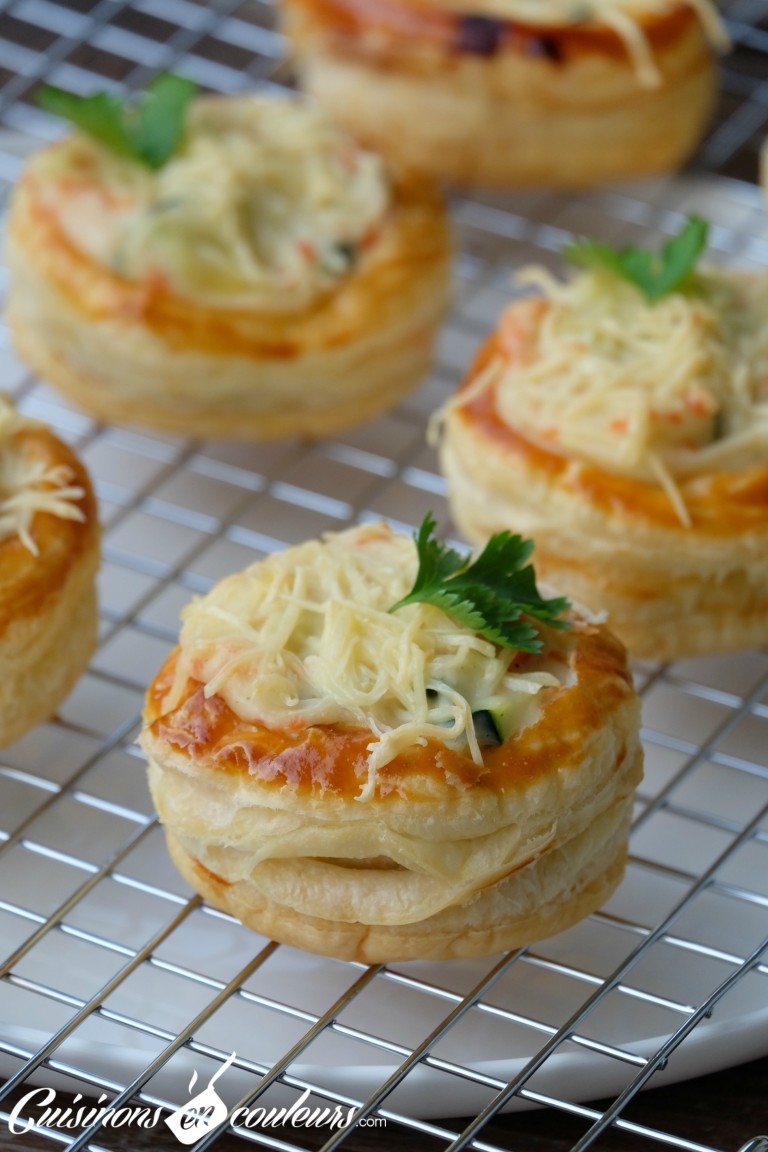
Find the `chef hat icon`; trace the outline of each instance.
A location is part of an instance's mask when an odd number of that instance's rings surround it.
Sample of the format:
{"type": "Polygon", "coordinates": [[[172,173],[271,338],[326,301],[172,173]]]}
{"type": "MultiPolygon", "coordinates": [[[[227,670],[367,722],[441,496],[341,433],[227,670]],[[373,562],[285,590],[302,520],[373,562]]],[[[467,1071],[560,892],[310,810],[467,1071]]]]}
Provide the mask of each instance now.
{"type": "MultiPolygon", "coordinates": [[[[225,1122],[228,1115],[228,1108],[214,1088],[214,1083],[229,1068],[237,1055],[233,1051],[224,1064],[215,1071],[204,1090],[195,1096],[164,1120],[181,1145],[192,1145],[213,1129],[225,1122]]],[[[195,1071],[190,1082],[189,1089],[190,1095],[197,1081],[197,1072],[195,1071]]]]}

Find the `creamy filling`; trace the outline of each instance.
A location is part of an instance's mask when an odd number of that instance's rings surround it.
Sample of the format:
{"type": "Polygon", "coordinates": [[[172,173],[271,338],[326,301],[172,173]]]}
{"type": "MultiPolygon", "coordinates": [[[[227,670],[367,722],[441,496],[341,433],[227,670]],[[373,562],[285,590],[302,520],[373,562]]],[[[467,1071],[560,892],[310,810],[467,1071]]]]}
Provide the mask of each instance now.
{"type": "Polygon", "coordinates": [[[382,161],[332,126],[319,111],[299,101],[250,97],[201,99],[191,107],[182,147],[160,170],[152,170],[118,155],[80,133],[37,155],[34,163],[43,197],[71,243],[100,265],[127,279],[165,285],[188,298],[216,307],[253,307],[284,313],[307,308],[350,274],[376,240],[390,206],[389,182],[382,161]]]}
{"type": "Polygon", "coordinates": [[[175,683],[163,707],[168,710],[181,700],[189,676],[204,683],[206,694],[221,696],[240,718],[290,733],[315,724],[350,724],[370,729],[369,779],[360,799],[372,796],[377,770],[408,748],[431,740],[468,751],[477,764],[483,763],[472,714],[492,700],[514,705],[518,728],[535,718],[539,694],[568,680],[568,666],[554,646],[568,641],[553,637],[548,653],[521,658],[518,652],[496,646],[428,604],[412,604],[392,613],[387,610],[411,589],[418,565],[414,541],[393,534],[385,524],[372,524],[331,535],[272,556],[223,581],[185,610],[175,683]]]}

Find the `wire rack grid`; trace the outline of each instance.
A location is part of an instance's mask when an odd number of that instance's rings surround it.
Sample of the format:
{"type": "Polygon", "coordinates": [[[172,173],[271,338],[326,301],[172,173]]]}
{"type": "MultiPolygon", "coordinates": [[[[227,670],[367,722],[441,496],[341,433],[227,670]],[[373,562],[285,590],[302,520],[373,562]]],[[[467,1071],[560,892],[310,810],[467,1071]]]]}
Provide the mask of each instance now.
{"type": "MultiPolygon", "coordinates": [[[[409,531],[429,509],[451,531],[443,484],[423,432],[428,414],[451,394],[472,354],[510,293],[510,271],[533,258],[556,268],[558,249],[572,230],[623,243],[670,232],[690,210],[713,218],[713,259],[768,266],[768,221],[756,189],[727,177],[755,178],[759,142],[768,117],[768,6],[763,0],[736,0],[726,9],[736,50],[725,66],[717,120],[688,177],[575,196],[456,197],[451,204],[457,233],[456,304],[441,336],[434,373],[421,389],[387,416],[325,443],[252,446],[178,440],[95,424],[28,374],[1,337],[4,388],[76,446],[96,481],[104,527],[100,644],[89,670],[55,718],[0,754],[0,1075],[0,1125],[9,1125],[14,1103],[34,1085],[53,1085],[74,1100],[175,1110],[237,1050],[219,1090],[230,1107],[289,1107],[306,1093],[316,1106],[358,1109],[356,1126],[334,1131],[242,1124],[201,1137],[194,1148],[409,1147],[494,1150],[509,1148],[685,1149],[689,1152],[734,1152],[688,1125],[655,1126],[636,1105],[639,1089],[768,1054],[768,655],[760,653],[635,668],[644,708],[646,778],[640,792],[627,880],[605,909],[556,940],[484,963],[366,967],[310,958],[255,936],[190,893],[167,859],[134,742],[143,690],[176,637],[179,608],[194,594],[262,555],[357,520],[384,517],[409,531]],[[499,1114],[510,1106],[539,1107],[533,1120],[499,1114]],[[552,1116],[569,1124],[547,1137],[552,1116]]],[[[175,68],[213,90],[232,92],[291,80],[270,6],[255,0],[201,4],[191,0],[15,0],[0,9],[0,188],[4,203],[26,152],[59,130],[31,101],[41,79],[84,93],[113,84],[139,86],[156,71],[175,68]]],[[[31,1123],[10,1147],[125,1148],[125,1134],[106,1124],[72,1130],[31,1123]]],[[[172,1135],[155,1130],[145,1147],[174,1147],[172,1135]]],[[[740,1143],[756,1136],[755,1115],[745,1114],[740,1143]]],[[[743,1147],[766,1152],[757,1138],[743,1147]]]]}

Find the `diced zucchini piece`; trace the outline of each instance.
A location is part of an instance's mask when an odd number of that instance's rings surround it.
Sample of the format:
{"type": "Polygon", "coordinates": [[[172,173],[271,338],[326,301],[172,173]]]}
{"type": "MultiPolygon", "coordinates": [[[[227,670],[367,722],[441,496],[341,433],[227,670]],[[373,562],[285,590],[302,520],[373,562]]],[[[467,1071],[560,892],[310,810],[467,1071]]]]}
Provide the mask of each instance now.
{"type": "Polygon", "coordinates": [[[485,702],[483,707],[472,713],[479,745],[498,746],[511,737],[520,726],[532,699],[530,695],[521,693],[510,697],[495,697],[485,702]],[[481,717],[480,724],[484,734],[490,726],[494,735],[486,739],[481,738],[477,717],[481,717]]]}
{"type": "Polygon", "coordinates": [[[473,711],[472,716],[477,742],[480,747],[498,747],[503,742],[492,714],[488,709],[473,711]]]}

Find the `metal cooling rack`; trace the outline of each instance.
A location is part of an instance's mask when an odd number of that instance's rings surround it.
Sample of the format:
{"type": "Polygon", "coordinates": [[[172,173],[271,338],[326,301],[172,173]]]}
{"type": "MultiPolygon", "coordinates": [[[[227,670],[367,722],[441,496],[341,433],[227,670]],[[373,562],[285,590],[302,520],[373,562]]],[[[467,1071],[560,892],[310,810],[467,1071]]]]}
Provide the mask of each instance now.
{"type": "MultiPolygon", "coordinates": [[[[63,402],[15,359],[1,330],[2,387],[76,446],[96,479],[104,526],[100,646],[90,668],[56,718],[0,754],[0,1064],[7,1102],[35,1084],[173,1110],[189,1098],[190,1068],[205,1082],[239,1041],[227,1102],[292,1101],[308,1087],[320,1104],[363,1105],[370,1124],[330,1137],[294,1129],[232,1129],[194,1148],[301,1147],[516,1148],[736,1150],[638,1119],[635,1095],[650,1082],[693,1075],[768,1052],[768,658],[765,652],[636,669],[643,696],[647,771],[639,799],[627,881],[605,909],[559,939],[484,964],[368,968],[307,959],[255,936],[193,897],[167,861],[134,742],[144,687],[176,638],[179,607],[220,577],[277,548],[360,519],[383,516],[409,531],[429,509],[450,532],[443,485],[423,436],[426,417],[454,389],[475,349],[510,294],[510,270],[533,258],[556,265],[556,252],[571,229],[626,243],[675,228],[685,212],[700,211],[714,219],[713,258],[768,266],[768,220],[755,188],[728,178],[755,181],[759,145],[768,120],[768,5],[765,0],[735,0],[726,8],[736,51],[725,61],[718,117],[687,178],[582,195],[457,198],[452,202],[458,242],[456,307],[441,336],[435,372],[418,392],[384,418],[325,443],[258,446],[188,442],[98,425],[63,402]],[[427,1120],[425,1108],[453,1094],[473,1102],[460,1119],[427,1120]],[[520,1102],[542,1110],[521,1129],[499,1110],[520,1102]],[[339,1066],[367,1088],[356,1094],[331,1074],[339,1066]],[[615,1019],[628,1019],[639,1039],[615,1040],[615,1019]],[[552,1117],[572,1121],[572,1136],[549,1136],[552,1117]]],[[[156,71],[173,68],[214,90],[233,92],[291,80],[270,6],[257,0],[138,0],[14,0],[0,12],[0,190],[4,204],[25,152],[59,130],[31,101],[41,79],[83,93],[115,83],[139,87],[156,71]]],[[[84,1134],[34,1127],[9,1147],[139,1148],[140,1133],[101,1129],[84,1134]]],[[[143,1147],[176,1147],[170,1134],[157,1131],[143,1147]]],[[[746,1127],[739,1138],[753,1152],[768,1148],[746,1127]]],[[[5,1147],[8,1102],[0,1113],[0,1147],[5,1147]]]]}

